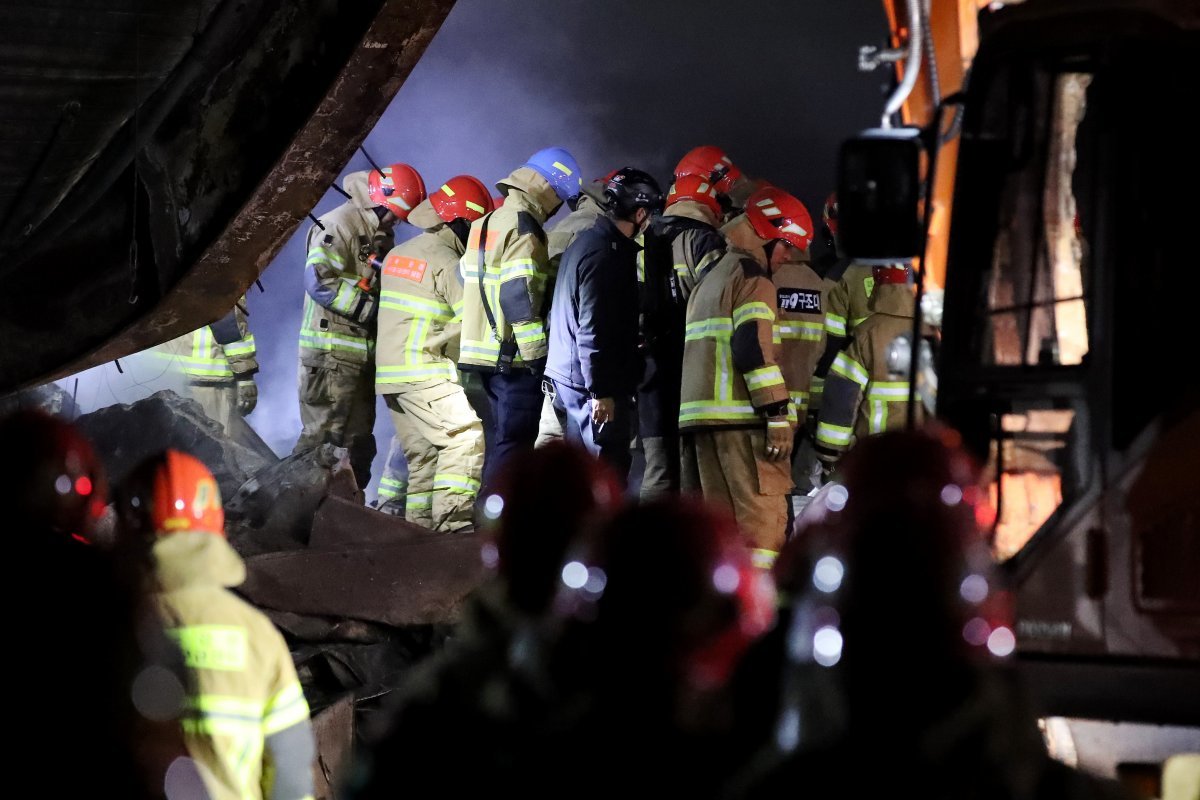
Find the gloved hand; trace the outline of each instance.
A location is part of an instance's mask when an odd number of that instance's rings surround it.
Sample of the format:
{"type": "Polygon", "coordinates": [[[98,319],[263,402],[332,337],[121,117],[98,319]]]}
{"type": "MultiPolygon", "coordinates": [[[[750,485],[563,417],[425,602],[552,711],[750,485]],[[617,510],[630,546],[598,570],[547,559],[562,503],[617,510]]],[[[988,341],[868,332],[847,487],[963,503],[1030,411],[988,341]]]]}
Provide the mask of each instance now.
{"type": "Polygon", "coordinates": [[[525,365],[533,375],[540,378],[544,373],[547,361],[548,360],[544,357],[542,358],[525,361],[525,365]]]}
{"type": "Polygon", "coordinates": [[[362,299],[355,311],[354,318],[359,322],[363,324],[370,323],[375,317],[377,310],[377,301],[375,297],[364,292],[362,299]]]}
{"type": "Polygon", "coordinates": [[[237,398],[237,408],[239,413],[243,416],[250,414],[255,408],[257,404],[258,394],[257,386],[252,377],[245,379],[239,379],[236,384],[237,398]]]}
{"type": "Polygon", "coordinates": [[[768,418],[765,454],[768,460],[777,461],[790,461],[793,447],[794,435],[792,424],[786,416],[774,416],[768,418]]]}

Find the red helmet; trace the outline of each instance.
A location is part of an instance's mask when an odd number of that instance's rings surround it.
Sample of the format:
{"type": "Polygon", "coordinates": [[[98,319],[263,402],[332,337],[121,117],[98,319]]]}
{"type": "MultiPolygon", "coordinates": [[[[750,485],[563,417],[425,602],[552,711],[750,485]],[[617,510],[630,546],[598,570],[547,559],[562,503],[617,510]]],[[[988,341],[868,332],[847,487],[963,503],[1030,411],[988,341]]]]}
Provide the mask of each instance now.
{"type": "Polygon", "coordinates": [[[102,466],[88,440],[71,423],[37,410],[22,410],[0,421],[0,450],[8,455],[0,469],[0,501],[14,529],[53,531],[84,541],[93,541],[97,521],[104,515],[107,502],[107,485],[102,466]]]}
{"type": "Polygon", "coordinates": [[[462,219],[471,222],[480,218],[495,209],[488,189],[482,182],[472,176],[466,175],[459,175],[448,180],[437,190],[428,197],[439,218],[446,222],[462,219]]]}
{"type": "Polygon", "coordinates": [[[700,175],[716,185],[718,193],[725,194],[729,192],[735,181],[743,175],[723,150],[714,146],[700,146],[688,152],[679,162],[675,168],[674,175],[676,179],[688,175],[700,175]]]}
{"type": "Polygon", "coordinates": [[[630,658],[652,664],[700,689],[711,689],[726,683],[749,644],[773,625],[775,594],[770,574],[755,567],[733,519],[727,514],[694,501],[662,500],[630,508],[617,514],[607,525],[592,529],[580,538],[562,567],[554,614],[568,624],[582,624],[601,658],[630,658]]]}
{"type": "Polygon", "coordinates": [[[393,212],[402,220],[406,220],[413,208],[426,198],[426,191],[422,178],[414,168],[406,164],[393,164],[380,170],[372,169],[368,178],[369,196],[372,202],[393,212]]]}
{"type": "Polygon", "coordinates": [[[813,226],[809,212],[801,201],[779,188],[769,186],[758,190],[747,199],[745,213],[758,236],[769,241],[782,240],[802,250],[808,250],[813,237],[813,226]]]}
{"type": "Polygon", "coordinates": [[[505,468],[495,492],[483,498],[484,527],[490,539],[483,545],[484,563],[505,579],[510,599],[518,608],[529,613],[542,613],[553,596],[563,556],[570,541],[585,524],[620,507],[623,501],[620,484],[612,470],[581,448],[563,443],[555,443],[515,457],[505,468]]]}
{"type": "Polygon", "coordinates": [[[824,203],[822,215],[823,221],[830,233],[836,237],[838,230],[838,202],[836,192],[829,194],[824,203]]]}
{"type": "Polygon", "coordinates": [[[194,456],[175,450],[168,450],[143,462],[130,474],[123,492],[120,512],[124,522],[145,538],[183,533],[205,533],[224,537],[224,514],[219,488],[211,472],[194,456]]]}
{"type": "Polygon", "coordinates": [[[685,175],[678,178],[670,188],[666,201],[667,206],[683,200],[691,200],[699,203],[709,208],[719,220],[723,213],[718,199],[716,186],[706,177],[698,175],[685,175]]]}

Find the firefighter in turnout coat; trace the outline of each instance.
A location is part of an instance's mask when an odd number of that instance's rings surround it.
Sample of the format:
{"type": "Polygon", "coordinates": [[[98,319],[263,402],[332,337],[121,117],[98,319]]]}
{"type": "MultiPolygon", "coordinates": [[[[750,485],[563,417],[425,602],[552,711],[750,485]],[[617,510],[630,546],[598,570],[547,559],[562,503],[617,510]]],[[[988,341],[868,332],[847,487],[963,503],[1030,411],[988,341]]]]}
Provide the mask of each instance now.
{"type": "Polygon", "coordinates": [[[801,202],[781,190],[770,186],[749,197],[746,214],[730,223],[727,231],[732,247],[702,276],[690,296],[687,308],[680,415],[682,463],[681,489],[701,492],[707,500],[730,509],[753,550],[756,565],[770,568],[784,540],[787,515],[786,496],[791,489],[790,458],[793,445],[795,415],[780,366],[776,335],[777,291],[769,276],[783,264],[798,257],[811,238],[811,223],[801,202]]]}
{"type": "MultiPolygon", "coordinates": [[[[457,264],[464,250],[470,224],[492,210],[491,194],[479,180],[465,174],[450,179],[413,210],[408,221],[425,232],[389,251],[382,269],[375,379],[376,392],[384,396],[407,462],[408,474],[406,516],[409,521],[437,531],[455,531],[473,524],[473,508],[480,486],[484,453],[483,428],[459,382],[456,367],[463,287],[457,264]]],[[[390,460],[381,488],[399,483],[390,460]]]]}

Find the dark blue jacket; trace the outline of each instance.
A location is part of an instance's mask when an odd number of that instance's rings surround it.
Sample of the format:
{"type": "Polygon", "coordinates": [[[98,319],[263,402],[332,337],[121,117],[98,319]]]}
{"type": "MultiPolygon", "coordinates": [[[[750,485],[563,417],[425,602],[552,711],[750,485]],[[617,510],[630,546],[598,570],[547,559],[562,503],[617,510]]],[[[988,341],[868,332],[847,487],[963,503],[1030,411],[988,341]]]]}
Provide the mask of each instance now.
{"type": "Polygon", "coordinates": [[[551,307],[550,337],[546,376],[600,398],[634,395],[641,380],[644,364],[638,349],[639,300],[637,270],[638,245],[619,231],[608,217],[600,217],[591,228],[579,234],[566,250],[561,261],[551,307]]]}

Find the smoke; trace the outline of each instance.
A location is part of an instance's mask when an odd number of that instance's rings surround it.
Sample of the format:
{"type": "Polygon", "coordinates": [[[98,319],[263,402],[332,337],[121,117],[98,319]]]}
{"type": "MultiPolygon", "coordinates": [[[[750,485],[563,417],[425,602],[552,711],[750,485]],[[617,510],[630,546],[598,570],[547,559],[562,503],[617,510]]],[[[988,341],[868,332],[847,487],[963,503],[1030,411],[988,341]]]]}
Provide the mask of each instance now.
{"type": "MultiPolygon", "coordinates": [[[[816,216],[834,182],[837,147],[842,139],[878,120],[889,76],[856,73],[857,46],[882,43],[887,27],[879,0],[729,3],[725,0],[605,0],[459,0],[431,45],[363,145],[378,163],[413,163],[431,188],[460,173],[471,173],[491,185],[541,147],[564,146],[574,154],[589,178],[626,165],[651,171],[666,188],[674,162],[693,145],[713,144],[723,147],[749,176],[762,177],[797,194],[816,216]]],[[[300,430],[297,390],[298,333],[302,308],[305,222],[262,275],[266,293],[249,290],[250,326],[258,345],[260,401],[249,422],[279,455],[289,452],[300,430]]],[[[81,375],[81,400],[129,402],[158,384],[119,376],[109,364],[81,375]]],[[[379,451],[371,490],[376,485],[393,431],[381,402],[375,428],[379,451]]],[[[318,216],[344,201],[331,189],[313,211],[318,216]]],[[[371,167],[358,152],[342,173],[371,167]]],[[[396,228],[398,241],[417,233],[410,225],[396,228]]]]}
{"type": "Polygon", "coordinates": [[[56,381],[57,385],[73,397],[79,413],[84,414],[115,404],[131,404],[161,390],[168,389],[183,394],[185,381],[181,371],[176,367],[172,358],[152,349],[131,355],[119,360],[119,368],[116,362],[109,362],[56,381]]]}

